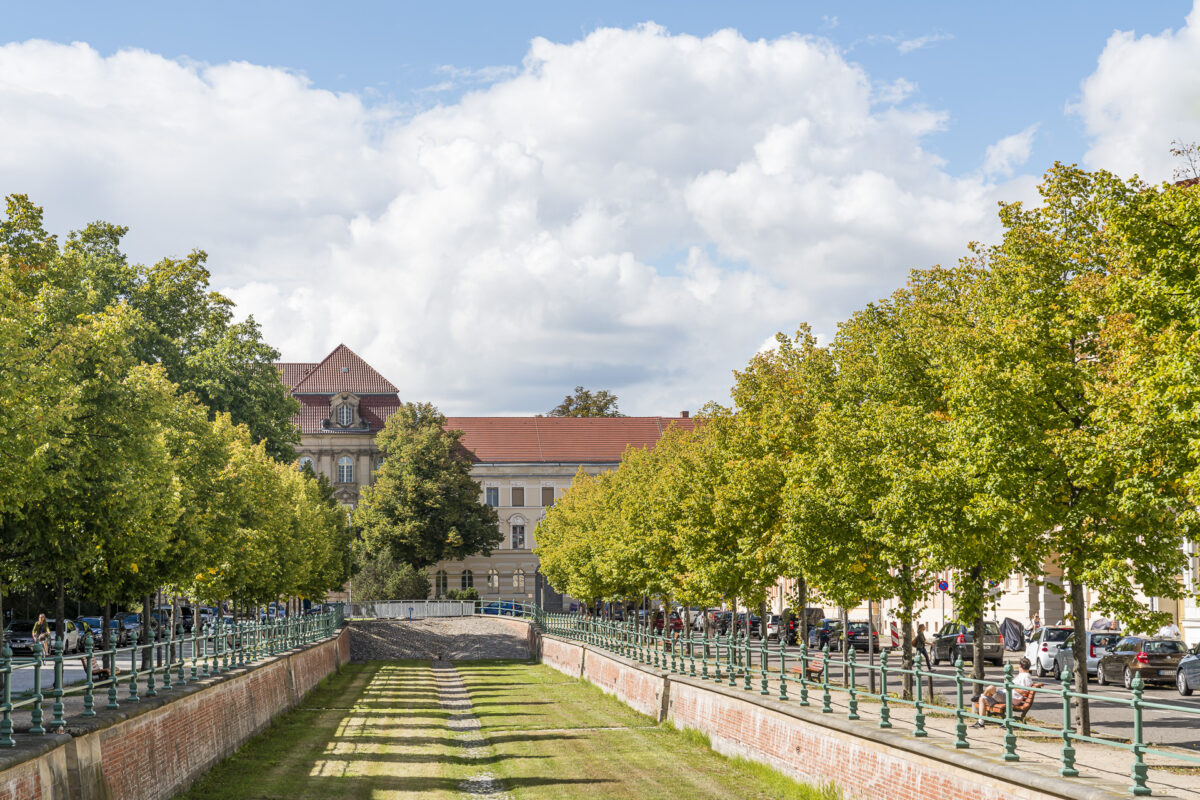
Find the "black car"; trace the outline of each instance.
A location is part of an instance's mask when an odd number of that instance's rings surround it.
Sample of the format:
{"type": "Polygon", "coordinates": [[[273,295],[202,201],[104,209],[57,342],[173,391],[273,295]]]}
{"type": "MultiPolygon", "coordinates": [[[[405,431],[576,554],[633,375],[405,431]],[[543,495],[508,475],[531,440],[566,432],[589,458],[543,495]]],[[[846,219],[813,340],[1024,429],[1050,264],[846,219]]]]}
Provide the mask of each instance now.
{"type": "MultiPolygon", "coordinates": [[[[94,616],[79,617],[79,622],[86,625],[93,638],[93,650],[99,650],[104,649],[103,632],[103,621],[101,617],[94,616]]],[[[119,619],[113,618],[110,622],[111,637],[116,641],[112,642],[118,647],[126,647],[129,643],[129,635],[119,619]]]]}
{"type": "MultiPolygon", "coordinates": [[[[957,623],[946,623],[934,637],[930,647],[931,667],[943,662],[953,663],[960,657],[965,663],[973,660],[973,626],[957,623]]],[[[985,621],[984,659],[997,666],[1004,664],[1004,643],[997,621],[985,621]]]]}
{"type": "MultiPolygon", "coordinates": [[[[868,639],[869,633],[873,641],[874,652],[879,653],[879,635],[877,630],[868,630],[872,627],[865,621],[847,621],[846,639],[849,647],[858,651],[867,652],[871,649],[868,639]]],[[[836,630],[831,632],[829,641],[831,650],[841,651],[842,645],[841,636],[843,632],[840,627],[836,630]]]]}

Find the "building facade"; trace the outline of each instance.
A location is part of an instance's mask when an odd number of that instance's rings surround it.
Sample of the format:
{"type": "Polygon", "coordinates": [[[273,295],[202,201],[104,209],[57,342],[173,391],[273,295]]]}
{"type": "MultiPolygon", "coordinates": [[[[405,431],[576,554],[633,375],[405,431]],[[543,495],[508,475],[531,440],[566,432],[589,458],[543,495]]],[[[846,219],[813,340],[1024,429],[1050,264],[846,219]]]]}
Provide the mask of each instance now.
{"type": "MultiPolygon", "coordinates": [[[[435,596],[450,590],[474,587],[483,599],[539,602],[551,611],[562,607],[563,598],[542,579],[536,554],[536,528],[546,511],[569,487],[579,469],[593,475],[617,467],[627,447],[653,447],[671,424],[691,427],[692,421],[685,411],[678,417],[570,418],[543,417],[451,417],[446,428],[463,431],[462,443],[474,460],[471,473],[480,486],[479,501],[497,509],[502,542],[489,554],[438,563],[431,571],[431,588],[435,596]]],[[[277,363],[281,378],[302,406],[295,420],[303,437],[297,451],[300,463],[309,463],[332,482],[337,500],[349,509],[356,508],[362,488],[371,484],[384,456],[375,446],[375,437],[400,405],[397,388],[346,346],[341,344],[319,363],[277,363]]]]}

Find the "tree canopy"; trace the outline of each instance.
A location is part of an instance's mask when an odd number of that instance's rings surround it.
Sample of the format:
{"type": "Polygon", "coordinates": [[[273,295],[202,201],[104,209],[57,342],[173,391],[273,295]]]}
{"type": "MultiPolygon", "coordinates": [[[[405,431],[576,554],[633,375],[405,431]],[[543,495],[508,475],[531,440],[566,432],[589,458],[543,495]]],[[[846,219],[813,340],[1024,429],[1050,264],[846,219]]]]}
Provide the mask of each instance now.
{"type": "Polygon", "coordinates": [[[576,386],[573,394],[566,396],[560,404],[549,411],[547,415],[553,417],[620,417],[624,416],[619,410],[617,396],[606,390],[601,390],[593,392],[582,386],[576,386]]]}

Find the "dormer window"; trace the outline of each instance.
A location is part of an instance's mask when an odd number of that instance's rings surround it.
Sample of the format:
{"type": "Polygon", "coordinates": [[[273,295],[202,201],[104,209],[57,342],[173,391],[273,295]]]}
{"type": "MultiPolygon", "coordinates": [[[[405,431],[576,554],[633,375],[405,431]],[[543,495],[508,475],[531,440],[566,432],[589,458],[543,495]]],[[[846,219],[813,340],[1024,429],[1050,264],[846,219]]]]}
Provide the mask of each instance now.
{"type": "Polygon", "coordinates": [[[338,424],[344,427],[348,427],[352,424],[354,417],[354,409],[348,404],[342,404],[337,408],[336,415],[338,424]]]}

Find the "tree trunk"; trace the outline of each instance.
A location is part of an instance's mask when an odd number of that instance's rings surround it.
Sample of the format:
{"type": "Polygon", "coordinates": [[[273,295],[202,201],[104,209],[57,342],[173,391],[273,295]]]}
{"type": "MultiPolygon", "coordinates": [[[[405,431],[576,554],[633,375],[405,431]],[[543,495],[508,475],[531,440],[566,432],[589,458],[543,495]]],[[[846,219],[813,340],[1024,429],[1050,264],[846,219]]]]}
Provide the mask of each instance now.
{"type": "Polygon", "coordinates": [[[842,683],[844,687],[848,685],[847,674],[847,670],[844,664],[848,659],[848,647],[849,643],[848,632],[848,610],[844,606],[839,608],[839,614],[841,625],[840,650],[841,661],[844,663],[841,667],[842,683]]]}
{"type": "MultiPolygon", "coordinates": [[[[875,665],[875,636],[876,630],[874,612],[873,614],[874,602],[869,598],[867,603],[868,611],[868,665],[873,668],[875,665]]],[[[868,669],[869,686],[869,690],[871,694],[876,694],[876,675],[874,669],[868,669]]]]}
{"type": "MultiPolygon", "coordinates": [[[[1076,692],[1087,693],[1088,677],[1086,657],[1088,645],[1085,624],[1085,607],[1083,585],[1072,579],[1070,582],[1070,604],[1074,637],[1072,654],[1073,658],[1074,688],[1076,692]]],[[[1087,698],[1075,698],[1071,701],[1076,710],[1079,734],[1090,737],[1090,710],[1087,698]]]]}
{"type": "MultiPolygon", "coordinates": [[[[151,613],[152,595],[146,594],[143,598],[143,607],[142,636],[140,637],[143,644],[148,644],[154,642],[154,633],[151,627],[151,613]]],[[[142,651],[141,669],[151,669],[153,655],[150,647],[142,651]]]]}
{"type": "Polygon", "coordinates": [[[58,573],[56,576],[56,636],[58,640],[63,642],[65,651],[65,625],[66,621],[65,596],[64,582],[62,574],[58,573]]]}
{"type": "MultiPolygon", "coordinates": [[[[902,645],[902,669],[912,670],[914,662],[913,635],[913,604],[911,600],[902,600],[900,609],[902,645]]],[[[902,685],[903,697],[910,700],[913,696],[913,676],[907,672],[903,676],[902,685]]],[[[930,665],[924,664],[922,669],[928,669],[930,665]]]]}
{"type": "Polygon", "coordinates": [[[986,629],[984,615],[982,608],[973,622],[972,663],[972,677],[978,680],[984,680],[986,671],[985,650],[985,641],[986,629]]]}
{"type": "Polygon", "coordinates": [[[768,615],[768,609],[766,600],[764,599],[760,604],[760,636],[764,641],[767,637],[768,615]]]}
{"type": "Polygon", "coordinates": [[[798,629],[797,642],[800,644],[807,644],[808,640],[807,599],[807,583],[805,578],[802,576],[798,578],[798,592],[799,618],[797,622],[797,631],[798,629]]]}

